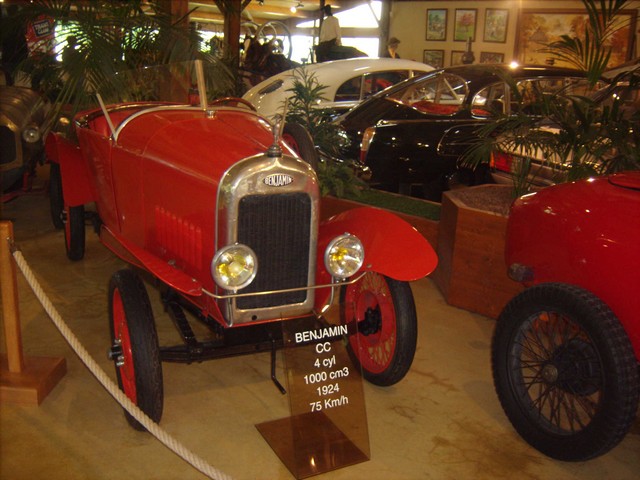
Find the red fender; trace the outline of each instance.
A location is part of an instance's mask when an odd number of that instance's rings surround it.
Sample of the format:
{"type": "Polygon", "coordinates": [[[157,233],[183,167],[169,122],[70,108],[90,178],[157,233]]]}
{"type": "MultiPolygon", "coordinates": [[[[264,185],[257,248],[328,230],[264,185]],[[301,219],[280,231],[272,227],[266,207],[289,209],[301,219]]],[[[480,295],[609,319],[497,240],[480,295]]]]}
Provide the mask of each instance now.
{"type": "Polygon", "coordinates": [[[318,243],[318,272],[322,272],[323,279],[318,281],[326,281],[330,278],[324,266],[324,252],[329,242],[339,234],[350,233],[359,238],[363,245],[365,253],[363,270],[376,272],[400,281],[413,281],[427,276],[436,268],[438,261],[436,253],[427,240],[411,225],[389,211],[370,207],[362,207],[346,211],[328,219],[320,225],[318,243]]]}
{"type": "Polygon", "coordinates": [[[59,164],[62,181],[63,196],[65,205],[70,206],[79,206],[96,200],[91,189],[91,181],[88,170],[79,146],[57,133],[51,133],[46,137],[45,149],[48,160],[59,164]]]}

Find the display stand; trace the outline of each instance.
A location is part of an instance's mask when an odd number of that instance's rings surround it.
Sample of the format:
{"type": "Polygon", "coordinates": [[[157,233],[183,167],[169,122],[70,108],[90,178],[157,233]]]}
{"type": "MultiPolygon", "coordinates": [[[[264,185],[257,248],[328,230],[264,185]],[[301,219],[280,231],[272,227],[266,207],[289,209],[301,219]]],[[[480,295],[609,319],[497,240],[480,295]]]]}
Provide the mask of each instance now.
{"type": "Polygon", "coordinates": [[[66,373],[66,360],[62,357],[23,357],[18,304],[18,295],[15,264],[12,260],[8,242],[13,242],[13,228],[10,222],[2,221],[0,225],[0,289],[2,293],[2,307],[4,334],[6,346],[6,355],[0,355],[0,402],[27,404],[39,405],[66,373]]]}
{"type": "Polygon", "coordinates": [[[284,355],[291,415],[290,417],[255,425],[273,450],[296,478],[301,479],[369,460],[370,453],[367,422],[361,374],[350,358],[345,345],[347,327],[312,318],[283,322],[284,355]]]}

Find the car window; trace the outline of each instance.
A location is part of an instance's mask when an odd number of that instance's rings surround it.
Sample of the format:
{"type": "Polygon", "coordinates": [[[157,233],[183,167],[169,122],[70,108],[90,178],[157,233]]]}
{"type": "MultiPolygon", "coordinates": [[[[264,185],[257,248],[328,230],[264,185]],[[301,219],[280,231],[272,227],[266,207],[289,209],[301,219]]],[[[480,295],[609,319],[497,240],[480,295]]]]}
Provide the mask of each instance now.
{"type": "Polygon", "coordinates": [[[355,77],[351,78],[343,83],[337,90],[335,96],[334,101],[338,102],[341,101],[360,101],[360,96],[363,74],[355,77]]]}
{"type": "Polygon", "coordinates": [[[363,87],[363,98],[367,98],[372,95],[381,91],[388,87],[406,79],[409,78],[409,72],[405,70],[403,71],[389,71],[372,73],[365,75],[365,79],[363,87]]]}
{"type": "Polygon", "coordinates": [[[437,115],[450,115],[459,111],[462,107],[464,100],[469,92],[465,81],[459,76],[443,72],[443,73],[429,77],[418,82],[412,84],[388,97],[391,100],[399,102],[410,106],[422,112],[437,115]]]}
{"type": "MultiPolygon", "coordinates": [[[[539,78],[523,80],[517,83],[517,87],[523,99],[523,108],[527,109],[539,99],[541,95],[551,95],[559,93],[565,95],[580,95],[585,96],[594,91],[594,88],[589,86],[588,82],[585,78],[575,77],[555,77],[553,78],[539,78]]],[[[605,84],[597,82],[596,89],[605,84]]]]}
{"type": "Polygon", "coordinates": [[[389,87],[409,77],[409,72],[405,70],[401,71],[389,71],[370,73],[352,78],[346,81],[337,89],[334,101],[357,101],[364,99],[389,87]]]}
{"type": "Polygon", "coordinates": [[[473,115],[487,117],[497,114],[504,114],[506,111],[506,105],[508,104],[507,95],[507,88],[504,82],[500,82],[486,87],[478,92],[474,97],[471,103],[471,110],[473,115]]]}

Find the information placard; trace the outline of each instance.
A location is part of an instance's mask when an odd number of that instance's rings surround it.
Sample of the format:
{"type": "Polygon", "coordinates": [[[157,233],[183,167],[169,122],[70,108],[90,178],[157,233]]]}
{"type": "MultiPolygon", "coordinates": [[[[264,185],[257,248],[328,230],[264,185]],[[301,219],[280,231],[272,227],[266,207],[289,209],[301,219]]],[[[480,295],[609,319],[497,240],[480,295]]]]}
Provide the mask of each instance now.
{"type": "Polygon", "coordinates": [[[296,478],[304,478],[365,461],[370,458],[368,431],[361,372],[351,359],[347,347],[347,338],[352,326],[329,323],[326,319],[306,318],[298,320],[283,322],[284,355],[291,414],[289,418],[269,422],[256,426],[272,448],[296,478]]]}

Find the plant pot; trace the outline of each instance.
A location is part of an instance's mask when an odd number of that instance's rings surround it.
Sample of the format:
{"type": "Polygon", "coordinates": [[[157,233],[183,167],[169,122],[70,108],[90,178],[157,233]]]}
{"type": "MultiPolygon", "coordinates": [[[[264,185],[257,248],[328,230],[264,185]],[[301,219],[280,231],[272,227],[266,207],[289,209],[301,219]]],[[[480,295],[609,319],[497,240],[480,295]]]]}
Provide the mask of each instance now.
{"type": "Polygon", "coordinates": [[[522,286],[508,277],[504,256],[505,242],[511,187],[502,185],[481,185],[462,190],[446,192],[443,196],[441,216],[438,229],[436,249],[439,259],[439,264],[432,277],[448,304],[490,317],[495,319],[509,300],[518,293],[523,290],[522,286]],[[502,206],[502,212],[488,211],[482,207],[488,204],[502,206]]]}

